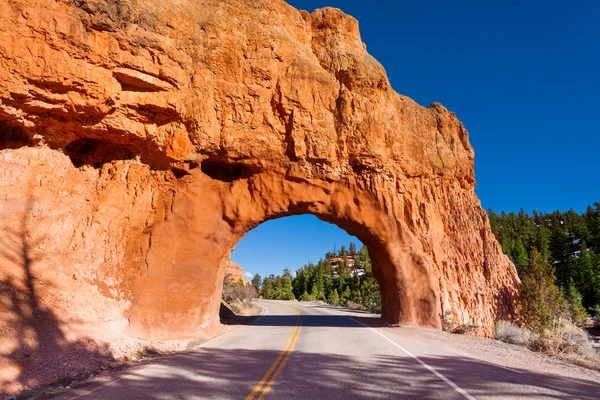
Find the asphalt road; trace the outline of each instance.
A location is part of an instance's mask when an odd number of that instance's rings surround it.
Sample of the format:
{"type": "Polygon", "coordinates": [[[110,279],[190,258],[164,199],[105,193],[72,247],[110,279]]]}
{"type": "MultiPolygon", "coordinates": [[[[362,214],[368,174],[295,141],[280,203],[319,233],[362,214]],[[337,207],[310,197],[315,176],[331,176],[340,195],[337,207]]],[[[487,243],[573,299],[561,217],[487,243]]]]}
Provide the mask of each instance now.
{"type": "Polygon", "coordinates": [[[434,341],[403,335],[401,329],[382,327],[376,315],[311,303],[261,301],[259,303],[267,312],[251,323],[186,352],[158,359],[152,362],[112,374],[108,380],[92,383],[62,394],[59,399],[336,399],[368,398],[373,399],[507,399],[548,398],[600,399],[600,384],[588,378],[574,378],[555,373],[535,373],[535,368],[516,370],[458,353],[445,344],[443,340],[434,341]]]}

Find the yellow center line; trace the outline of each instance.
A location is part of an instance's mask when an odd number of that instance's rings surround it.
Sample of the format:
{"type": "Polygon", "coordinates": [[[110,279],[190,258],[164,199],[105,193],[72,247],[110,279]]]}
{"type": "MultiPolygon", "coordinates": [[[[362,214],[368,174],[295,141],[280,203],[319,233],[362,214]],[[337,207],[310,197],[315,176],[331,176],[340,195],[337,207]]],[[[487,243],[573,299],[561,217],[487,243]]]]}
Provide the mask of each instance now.
{"type": "Polygon", "coordinates": [[[252,392],[246,397],[246,400],[252,400],[256,394],[260,390],[277,366],[281,360],[286,354],[289,346],[295,337],[298,330],[298,325],[296,325],[292,334],[289,338],[284,348],[262,378],[260,382],[256,385],[252,392]]]}
{"type": "Polygon", "coordinates": [[[288,339],[284,348],[279,354],[277,358],[264,375],[260,381],[246,398],[246,400],[253,400],[257,394],[262,391],[258,400],[263,399],[269,391],[277,378],[284,368],[294,349],[300,333],[300,313],[296,310],[294,308],[288,307],[298,315],[296,322],[296,325],[291,335],[288,339]],[[275,372],[269,381],[269,378],[274,370],[275,372]],[[268,383],[265,385],[268,379],[268,383]]]}
{"type": "Polygon", "coordinates": [[[296,336],[291,345],[286,356],[281,363],[273,376],[269,382],[263,390],[262,394],[259,396],[258,400],[262,400],[270,390],[272,386],[284,368],[292,353],[295,347],[297,341],[299,337],[301,328],[298,327],[296,336]]]}

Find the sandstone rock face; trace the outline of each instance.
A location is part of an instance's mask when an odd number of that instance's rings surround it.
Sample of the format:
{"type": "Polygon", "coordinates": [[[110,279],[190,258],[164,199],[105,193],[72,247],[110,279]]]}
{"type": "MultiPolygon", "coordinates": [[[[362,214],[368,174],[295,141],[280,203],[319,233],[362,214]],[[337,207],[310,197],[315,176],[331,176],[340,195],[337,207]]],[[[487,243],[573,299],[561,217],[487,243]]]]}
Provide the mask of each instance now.
{"type": "Polygon", "coordinates": [[[0,217],[3,233],[0,252],[1,318],[3,362],[16,380],[26,365],[18,349],[35,347],[40,309],[53,318],[61,344],[84,338],[111,343],[110,336],[163,339],[208,337],[216,332],[223,277],[231,250],[247,232],[266,220],[309,212],[344,229],[368,246],[383,297],[383,316],[388,322],[440,327],[443,314],[450,311],[458,323],[478,323],[482,335],[491,335],[495,320],[512,317],[519,283],[515,268],[502,253],[474,190],[474,154],[465,129],[453,113],[436,103],[426,108],[392,90],[383,67],[365,51],[355,19],[334,8],[300,12],[279,0],[58,0],[0,0],[0,217]]]}
{"type": "Polygon", "coordinates": [[[225,280],[232,284],[236,284],[241,281],[246,285],[249,283],[245,275],[241,266],[234,262],[230,261],[226,264],[224,275],[225,273],[225,280]]]}

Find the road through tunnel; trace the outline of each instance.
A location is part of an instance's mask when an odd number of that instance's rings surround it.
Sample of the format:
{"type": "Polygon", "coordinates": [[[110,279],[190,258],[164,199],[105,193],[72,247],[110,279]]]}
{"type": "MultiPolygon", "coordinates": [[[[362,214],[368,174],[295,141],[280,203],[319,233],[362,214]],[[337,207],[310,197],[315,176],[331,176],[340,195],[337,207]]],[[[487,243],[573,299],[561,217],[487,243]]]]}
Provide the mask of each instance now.
{"type": "Polygon", "coordinates": [[[249,232],[236,246],[231,255],[225,276],[223,298],[235,310],[242,311],[252,308],[247,299],[259,295],[261,299],[281,300],[319,301],[369,311],[377,314],[381,314],[381,301],[378,281],[374,278],[372,266],[367,247],[357,238],[350,235],[335,225],[322,221],[310,214],[286,217],[264,222],[249,232]]]}

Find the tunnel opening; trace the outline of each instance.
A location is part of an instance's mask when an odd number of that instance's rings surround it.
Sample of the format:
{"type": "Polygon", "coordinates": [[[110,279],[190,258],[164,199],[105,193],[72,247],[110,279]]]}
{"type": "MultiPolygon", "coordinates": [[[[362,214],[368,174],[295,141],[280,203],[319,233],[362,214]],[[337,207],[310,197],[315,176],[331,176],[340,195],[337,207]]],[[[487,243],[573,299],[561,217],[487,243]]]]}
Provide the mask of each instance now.
{"type": "Polygon", "coordinates": [[[237,243],[225,268],[222,295],[225,305],[221,307],[221,321],[227,323],[233,319],[235,314],[243,314],[252,309],[252,301],[256,298],[271,300],[296,300],[302,302],[322,302],[335,306],[340,306],[381,315],[381,297],[379,283],[373,273],[373,266],[367,247],[359,240],[334,224],[323,221],[312,215],[289,216],[266,221],[252,230],[237,243]]]}
{"type": "Polygon", "coordinates": [[[16,125],[12,125],[5,121],[0,120],[0,150],[9,149],[16,149],[27,146],[31,145],[31,139],[22,127],[16,125]]]}

